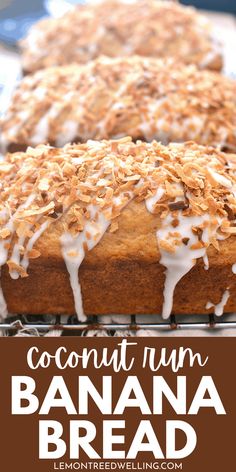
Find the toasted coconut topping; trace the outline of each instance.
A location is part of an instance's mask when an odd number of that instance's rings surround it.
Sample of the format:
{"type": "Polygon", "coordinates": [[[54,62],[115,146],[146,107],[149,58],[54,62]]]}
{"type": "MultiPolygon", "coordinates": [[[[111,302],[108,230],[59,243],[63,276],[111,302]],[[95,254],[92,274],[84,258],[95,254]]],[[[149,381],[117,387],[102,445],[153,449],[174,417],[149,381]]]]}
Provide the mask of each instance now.
{"type": "MultiPolygon", "coordinates": [[[[177,142],[192,140],[205,145],[211,145],[229,150],[236,150],[236,82],[211,71],[199,71],[193,66],[185,66],[168,61],[138,57],[111,59],[102,57],[84,66],[75,65],[64,67],[50,68],[23,79],[15,93],[8,111],[1,123],[1,137],[2,145],[8,148],[49,143],[59,147],[71,141],[84,142],[88,139],[107,139],[120,137],[129,134],[134,139],[142,139],[146,141],[157,139],[165,144],[170,141],[177,142]]],[[[47,191],[48,183],[46,178],[39,184],[47,191]]],[[[8,173],[8,163],[2,172],[8,173]]],[[[41,152],[35,149],[35,157],[41,152]]],[[[72,170],[68,164],[68,173],[72,170]]],[[[211,178],[216,179],[212,173],[211,178]]]]}
{"type": "Polygon", "coordinates": [[[80,5],[59,19],[45,19],[32,28],[27,38],[21,42],[24,69],[30,72],[50,66],[68,64],[72,62],[85,63],[103,54],[110,56],[129,56],[135,54],[143,56],[162,57],[175,57],[178,61],[196,64],[201,67],[207,67],[220,70],[222,63],[219,47],[213,39],[211,26],[206,18],[200,14],[193,8],[185,7],[173,1],[141,0],[137,2],[130,2],[114,0],[105,0],[84,6],[80,5]]]}
{"type": "MultiPolygon", "coordinates": [[[[193,267],[196,259],[203,257],[207,260],[206,251],[210,244],[219,249],[218,241],[236,233],[236,156],[223,153],[213,148],[200,146],[194,143],[162,145],[156,142],[146,143],[139,141],[135,144],[128,137],[115,141],[89,141],[85,144],[75,145],[68,145],[61,149],[43,145],[28,149],[26,153],[7,154],[5,162],[0,163],[1,190],[0,197],[0,265],[7,263],[12,278],[26,277],[29,260],[41,257],[40,252],[32,247],[47,228],[63,216],[62,252],[70,275],[71,284],[75,299],[76,310],[81,319],[84,319],[80,287],[78,281],[78,270],[87,252],[97,244],[108,229],[111,233],[119,231],[119,216],[126,205],[132,200],[145,201],[147,209],[160,219],[160,228],[157,232],[157,240],[161,255],[161,263],[169,269],[175,260],[171,275],[177,270],[174,281],[167,277],[166,293],[172,293],[178,280],[193,267]]],[[[163,313],[165,317],[169,316],[172,304],[166,301],[163,313]]]]}
{"type": "MultiPolygon", "coordinates": [[[[150,144],[139,141],[135,144],[129,137],[115,141],[89,141],[85,144],[75,145],[67,145],[61,149],[42,145],[34,149],[29,147],[26,153],[8,154],[4,162],[0,163],[1,188],[0,201],[0,210],[1,220],[0,239],[5,240],[15,232],[20,237],[30,237],[45,220],[51,225],[76,203],[75,207],[64,224],[70,233],[75,234],[83,230],[85,219],[90,220],[89,206],[93,205],[109,219],[114,220],[111,231],[117,230],[117,218],[125,204],[133,198],[141,201],[154,195],[158,186],[162,189],[161,198],[156,201],[154,206],[155,214],[161,217],[169,212],[172,216],[172,228],[178,228],[178,215],[179,210],[184,216],[201,215],[209,212],[213,222],[217,215],[222,218],[221,231],[235,233],[236,200],[235,196],[236,170],[236,156],[223,153],[210,147],[202,147],[190,142],[185,144],[172,144],[164,146],[154,141],[150,144]],[[8,227],[9,220],[13,221],[13,228],[8,227]],[[211,174],[218,175],[217,179],[212,179],[211,174]]],[[[88,231],[87,238],[91,240],[92,236],[88,231]]],[[[97,217],[96,212],[92,217],[95,222],[97,217]]],[[[193,231],[200,231],[193,227],[193,231]]]]}

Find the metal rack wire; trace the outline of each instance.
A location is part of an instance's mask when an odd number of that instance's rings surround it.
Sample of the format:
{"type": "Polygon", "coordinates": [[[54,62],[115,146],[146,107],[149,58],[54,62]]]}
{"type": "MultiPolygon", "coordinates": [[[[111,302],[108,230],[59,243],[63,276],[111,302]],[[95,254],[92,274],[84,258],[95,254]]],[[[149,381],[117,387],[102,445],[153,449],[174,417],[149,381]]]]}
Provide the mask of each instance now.
{"type": "Polygon", "coordinates": [[[236,316],[234,321],[230,320],[225,316],[218,318],[211,314],[209,315],[202,315],[202,321],[196,321],[194,318],[190,321],[183,321],[183,317],[172,315],[169,319],[158,322],[141,322],[137,320],[135,315],[132,314],[130,322],[103,322],[96,316],[90,316],[86,322],[79,322],[75,316],[66,317],[64,316],[49,316],[45,317],[36,315],[22,316],[14,316],[9,318],[0,324],[0,331],[10,336],[21,330],[36,330],[40,333],[55,331],[60,331],[67,335],[74,333],[78,335],[85,331],[97,331],[104,330],[111,335],[117,330],[122,331],[155,330],[167,331],[172,330],[197,330],[201,329],[208,330],[231,329],[235,330],[236,335],[236,316]]]}

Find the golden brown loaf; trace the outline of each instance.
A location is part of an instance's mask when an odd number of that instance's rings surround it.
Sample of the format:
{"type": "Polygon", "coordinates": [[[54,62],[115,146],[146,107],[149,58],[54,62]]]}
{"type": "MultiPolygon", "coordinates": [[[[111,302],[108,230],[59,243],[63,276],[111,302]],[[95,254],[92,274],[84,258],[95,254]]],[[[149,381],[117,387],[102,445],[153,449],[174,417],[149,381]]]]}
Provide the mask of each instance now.
{"type": "Polygon", "coordinates": [[[46,69],[26,78],[22,81],[13,98],[9,109],[1,124],[1,140],[5,147],[13,151],[26,149],[28,145],[48,143],[59,147],[70,142],[84,142],[88,139],[107,139],[130,135],[134,139],[142,139],[148,141],[156,138],[165,144],[169,142],[193,140],[201,144],[212,145],[232,151],[236,151],[236,82],[215,72],[197,70],[195,66],[185,66],[171,62],[137,56],[130,58],[100,58],[84,66],[71,66],[46,69]]]}
{"type": "Polygon", "coordinates": [[[116,313],[133,314],[162,312],[165,318],[171,313],[206,313],[212,305],[217,314],[236,309],[236,252],[235,248],[236,180],[236,156],[223,153],[212,148],[199,146],[193,143],[173,144],[166,147],[156,142],[150,144],[139,142],[135,145],[128,137],[117,141],[89,142],[85,144],[69,146],[59,149],[43,146],[28,149],[26,153],[8,154],[5,161],[0,164],[1,189],[0,198],[0,263],[2,267],[0,307],[2,317],[6,316],[7,310],[14,313],[71,314],[77,312],[79,319],[83,320],[86,314],[107,314],[116,313]]]}
{"type": "Polygon", "coordinates": [[[178,62],[193,63],[199,67],[220,70],[222,66],[222,58],[219,46],[213,37],[211,26],[206,18],[194,9],[180,5],[176,2],[169,1],[143,0],[136,2],[129,2],[114,0],[106,0],[83,6],[80,5],[59,19],[45,19],[32,28],[26,39],[21,44],[24,71],[30,72],[50,66],[69,64],[73,62],[84,63],[101,55],[113,56],[130,56],[134,54],[159,58],[164,57],[174,57],[178,62]]]}

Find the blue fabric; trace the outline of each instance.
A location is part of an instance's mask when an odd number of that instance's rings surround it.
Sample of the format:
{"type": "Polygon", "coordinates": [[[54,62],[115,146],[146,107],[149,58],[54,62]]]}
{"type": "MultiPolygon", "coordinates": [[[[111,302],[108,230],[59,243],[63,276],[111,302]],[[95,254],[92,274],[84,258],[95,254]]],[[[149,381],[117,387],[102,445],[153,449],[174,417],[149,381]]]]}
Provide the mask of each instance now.
{"type": "Polygon", "coordinates": [[[31,25],[47,14],[45,9],[43,0],[8,0],[5,8],[1,8],[1,1],[0,4],[0,40],[7,43],[14,46],[16,42],[24,36],[31,25]]]}
{"type": "Polygon", "coordinates": [[[236,0],[181,0],[181,3],[188,5],[193,5],[197,7],[198,8],[211,10],[216,11],[228,12],[231,13],[236,14],[236,0]]]}

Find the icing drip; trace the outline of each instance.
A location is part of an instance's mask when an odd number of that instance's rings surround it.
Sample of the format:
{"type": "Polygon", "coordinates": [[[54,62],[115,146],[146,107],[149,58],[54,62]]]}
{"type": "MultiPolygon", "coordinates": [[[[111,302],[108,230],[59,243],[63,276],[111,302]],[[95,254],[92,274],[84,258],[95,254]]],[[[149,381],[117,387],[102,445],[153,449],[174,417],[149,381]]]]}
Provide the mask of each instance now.
{"type": "MultiPolygon", "coordinates": [[[[26,269],[28,266],[28,260],[26,252],[21,262],[20,248],[24,245],[25,237],[21,236],[18,241],[14,246],[11,257],[11,261],[17,264],[22,264],[26,269]]],[[[28,208],[33,202],[35,198],[35,194],[30,194],[26,200],[23,204],[19,206],[15,213],[9,219],[5,226],[12,233],[14,229],[14,221],[18,216],[21,210],[28,208]]],[[[8,254],[8,249],[6,249],[7,245],[11,243],[11,238],[9,238],[0,241],[0,268],[7,262],[8,254]]],[[[0,318],[5,319],[8,313],[7,306],[1,286],[0,287],[0,318]]],[[[40,228],[29,241],[27,245],[27,250],[33,249],[33,245],[46,228],[46,224],[43,224],[40,228]]],[[[13,270],[9,270],[10,276],[14,279],[19,279],[19,273],[13,270]]],[[[7,219],[6,211],[4,215],[2,212],[1,217],[7,219]]],[[[29,224],[29,228],[31,227],[29,224]]],[[[48,227],[48,221],[47,224],[48,227]]]]}
{"type": "MultiPolygon", "coordinates": [[[[183,216],[179,210],[177,215],[178,225],[175,229],[172,224],[173,220],[171,213],[162,221],[161,228],[157,230],[156,235],[161,255],[160,263],[166,268],[163,296],[163,302],[162,315],[164,319],[168,318],[172,312],[174,292],[178,283],[192,268],[195,264],[197,259],[203,258],[205,269],[208,269],[209,265],[206,249],[209,244],[209,232],[208,228],[209,216],[207,213],[200,216],[183,216]],[[171,240],[176,238],[176,233],[179,233],[178,237],[180,244],[175,246],[175,252],[166,250],[161,246],[160,242],[164,240],[172,242],[171,240]],[[192,227],[203,227],[201,240],[205,245],[200,248],[194,249],[194,245],[198,244],[198,237],[197,233],[193,233],[192,227]],[[183,241],[185,239],[185,245],[183,241]]],[[[146,200],[146,208],[153,214],[155,205],[162,196],[164,192],[162,188],[158,188],[155,195],[146,200]]],[[[219,221],[215,229],[215,233],[220,225],[219,221]]],[[[176,186],[176,189],[182,190],[179,186],[176,186]]]]}
{"type": "MultiPolygon", "coordinates": [[[[18,243],[15,244],[13,249],[11,257],[11,261],[17,265],[21,264],[20,263],[21,258],[20,249],[24,246],[25,238],[24,236],[20,237],[18,243]]],[[[16,280],[17,279],[19,278],[19,272],[12,270],[10,270],[10,274],[11,278],[16,280]]]]}
{"type": "Polygon", "coordinates": [[[232,267],[232,271],[235,275],[236,273],[236,263],[234,263],[232,267]]]}
{"type": "MultiPolygon", "coordinates": [[[[174,292],[177,284],[182,278],[185,275],[190,271],[195,264],[197,259],[204,257],[206,253],[206,247],[199,249],[191,249],[191,246],[197,243],[198,239],[197,234],[192,233],[192,227],[197,227],[209,219],[208,215],[189,217],[185,217],[179,214],[178,217],[180,223],[177,229],[182,238],[188,238],[189,240],[187,244],[181,243],[181,245],[177,246],[174,254],[162,249],[160,250],[161,254],[160,263],[166,267],[166,276],[163,296],[164,300],[162,312],[163,319],[167,319],[170,315],[172,310],[174,292]]],[[[169,233],[173,232],[173,226],[171,225],[172,217],[173,216],[169,215],[163,223],[163,227],[157,231],[157,238],[159,242],[162,239],[168,239],[169,233]]],[[[207,242],[208,240],[208,232],[206,228],[203,232],[202,241],[207,242]]]]}
{"type": "Polygon", "coordinates": [[[42,234],[45,232],[49,225],[49,221],[45,221],[41,226],[34,234],[29,240],[26,247],[26,251],[21,262],[21,264],[25,270],[28,268],[29,263],[29,259],[27,255],[28,252],[32,250],[35,244],[42,234]]]}
{"type": "Polygon", "coordinates": [[[0,287],[0,320],[6,318],[8,314],[7,306],[3,293],[1,286],[0,287]]]}
{"type": "Polygon", "coordinates": [[[64,123],[63,128],[63,129],[60,136],[57,137],[56,142],[57,146],[60,147],[69,142],[73,142],[73,140],[77,137],[78,131],[78,124],[76,121],[70,120],[68,120],[64,123]]]}
{"type": "MultiPolygon", "coordinates": [[[[5,226],[5,228],[12,232],[14,228],[14,218],[17,217],[18,212],[22,209],[28,207],[33,201],[35,197],[32,193],[27,199],[17,210],[13,216],[11,216],[5,226]]],[[[10,243],[11,239],[8,238],[4,240],[0,240],[0,267],[4,265],[6,263],[8,255],[8,250],[6,249],[6,245],[10,243]]],[[[8,215],[5,210],[5,212],[1,214],[1,217],[5,220],[7,220],[8,216],[8,215]]],[[[14,253],[14,248],[13,251],[14,253]]],[[[16,254],[16,249],[15,252],[16,254]]]]}
{"type": "Polygon", "coordinates": [[[209,269],[209,262],[207,254],[204,254],[203,259],[204,265],[204,269],[207,270],[209,269]]]}
{"type": "Polygon", "coordinates": [[[214,314],[219,317],[220,315],[221,317],[224,311],[224,308],[230,296],[230,293],[228,289],[223,293],[223,295],[219,303],[217,304],[216,305],[211,302],[207,302],[206,307],[206,309],[209,309],[214,307],[214,314]]]}
{"type": "Polygon", "coordinates": [[[148,198],[146,201],[146,206],[149,212],[153,212],[154,208],[156,203],[160,200],[164,193],[164,189],[161,187],[159,187],[156,192],[153,196],[148,198]]]}
{"type": "Polygon", "coordinates": [[[79,268],[85,256],[85,244],[88,250],[92,249],[96,246],[103,236],[110,224],[110,221],[106,219],[102,213],[98,211],[98,208],[90,205],[88,208],[91,216],[91,221],[86,222],[83,230],[76,238],[68,232],[61,236],[62,252],[70,278],[71,287],[73,292],[76,312],[79,320],[83,321],[87,318],[84,314],[81,288],[79,280],[79,268]],[[96,214],[97,216],[97,221],[92,221],[96,214]],[[85,236],[89,234],[89,238],[85,236]]]}
{"type": "Polygon", "coordinates": [[[39,121],[35,129],[33,136],[31,136],[30,140],[33,145],[35,145],[42,142],[47,142],[49,131],[49,121],[54,118],[56,119],[59,113],[60,108],[59,108],[58,104],[54,104],[49,110],[39,121]]]}
{"type": "MultiPolygon", "coordinates": [[[[25,240],[25,236],[21,236],[18,241],[14,246],[13,249],[11,257],[11,261],[18,265],[20,264],[21,260],[21,256],[20,251],[21,249],[24,245],[25,240]]],[[[16,212],[12,217],[9,222],[9,224],[12,230],[13,230],[14,226],[14,219],[17,218],[18,213],[23,209],[25,209],[29,207],[33,202],[35,198],[35,194],[31,194],[24,203],[20,206],[16,212]]],[[[11,278],[15,280],[19,278],[19,272],[13,270],[9,270],[11,278]]],[[[8,255],[8,251],[6,249],[6,258],[5,263],[8,255]]],[[[31,229],[31,225],[29,224],[27,225],[29,230],[31,229]]]]}
{"type": "MultiPolygon", "coordinates": [[[[5,249],[5,245],[10,243],[10,239],[9,238],[5,240],[6,241],[2,240],[0,242],[0,267],[1,267],[5,264],[7,260],[8,252],[6,248],[5,249]]],[[[7,223],[6,228],[10,231],[12,231],[13,227],[13,223],[11,220],[7,223]]]]}
{"type": "MultiPolygon", "coordinates": [[[[53,120],[58,119],[63,112],[70,103],[75,99],[73,96],[73,92],[69,92],[63,96],[63,103],[54,102],[44,116],[42,116],[38,123],[36,127],[33,135],[30,139],[31,143],[35,145],[43,142],[47,142],[50,134],[50,124],[53,120]]],[[[77,120],[68,119],[63,123],[63,127],[59,135],[57,135],[55,140],[58,147],[62,146],[76,138],[78,133],[78,128],[79,126],[77,120]]],[[[80,103],[77,108],[81,107],[80,103]]],[[[81,98],[81,102],[83,101],[81,98]]]]}
{"type": "Polygon", "coordinates": [[[122,194],[113,198],[112,204],[105,217],[101,210],[96,206],[91,204],[86,208],[90,214],[90,220],[85,222],[84,229],[79,235],[74,237],[71,233],[68,232],[63,234],[61,238],[62,252],[67,269],[69,274],[71,286],[74,298],[75,308],[79,321],[85,321],[86,317],[84,313],[81,287],[79,279],[79,269],[83,261],[87,251],[92,250],[97,245],[104,235],[111,223],[112,215],[112,209],[116,208],[116,206],[120,206],[124,208],[134,196],[132,192],[126,192],[125,196],[122,194]]]}

